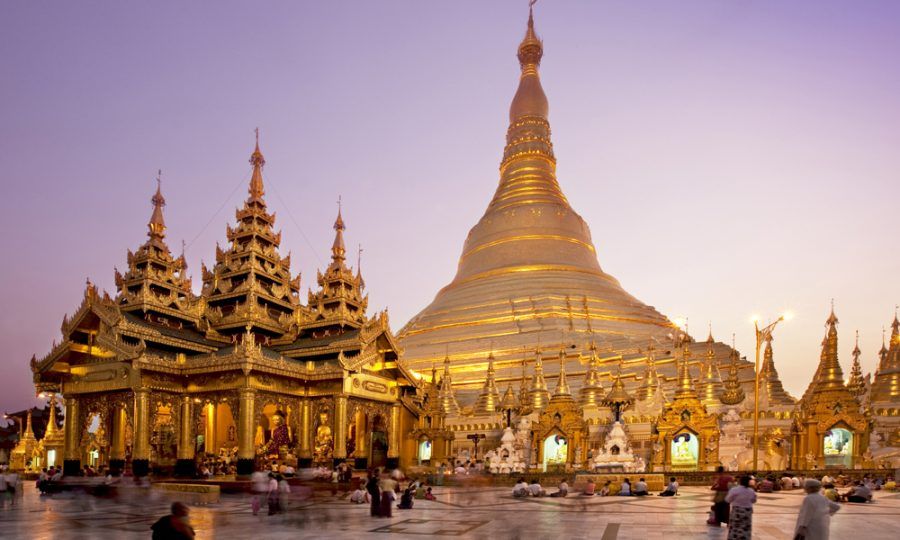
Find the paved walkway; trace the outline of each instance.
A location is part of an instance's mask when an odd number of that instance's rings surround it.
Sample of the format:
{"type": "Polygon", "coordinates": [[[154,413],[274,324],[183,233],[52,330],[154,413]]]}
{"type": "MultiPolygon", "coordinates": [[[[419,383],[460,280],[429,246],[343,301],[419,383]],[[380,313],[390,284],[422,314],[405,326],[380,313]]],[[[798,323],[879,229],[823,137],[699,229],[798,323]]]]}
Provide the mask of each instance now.
{"type": "MultiPolygon", "coordinates": [[[[191,508],[191,520],[199,539],[261,538],[268,539],[357,538],[421,538],[425,536],[499,539],[586,538],[607,540],[634,539],[726,538],[726,528],[717,529],[704,525],[711,499],[709,490],[687,487],[678,498],[570,497],[562,499],[513,499],[506,488],[435,488],[437,501],[415,501],[415,510],[395,511],[393,519],[370,518],[367,506],[348,503],[347,494],[318,494],[304,501],[295,501],[287,514],[252,516],[248,497],[224,495],[219,503],[191,508]]],[[[111,539],[150,538],[149,526],[160,516],[167,513],[168,501],[148,494],[122,502],[70,496],[40,497],[30,484],[15,507],[0,509],[0,538],[33,539],[111,539]]],[[[900,537],[900,494],[877,492],[874,504],[845,504],[832,521],[832,538],[876,540],[900,537]]],[[[796,491],[761,495],[754,514],[754,539],[790,539],[803,493],[796,491]]]]}

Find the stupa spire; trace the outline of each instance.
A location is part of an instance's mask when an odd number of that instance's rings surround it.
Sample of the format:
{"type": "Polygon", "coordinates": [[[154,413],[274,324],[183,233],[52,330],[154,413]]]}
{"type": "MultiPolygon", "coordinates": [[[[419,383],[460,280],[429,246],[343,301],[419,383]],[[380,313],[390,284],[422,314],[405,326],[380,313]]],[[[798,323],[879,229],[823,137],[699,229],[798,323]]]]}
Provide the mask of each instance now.
{"type": "Polygon", "coordinates": [[[438,394],[438,398],[442,412],[446,415],[455,415],[459,413],[459,406],[453,390],[450,369],[450,360],[449,354],[444,357],[444,366],[438,394]]]}
{"type": "Polygon", "coordinates": [[[895,312],[889,344],[884,344],[884,330],[882,347],[879,353],[879,365],[874,378],[871,389],[871,401],[883,403],[889,402],[893,404],[900,398],[900,323],[895,312]]]}
{"type": "Polygon", "coordinates": [[[742,402],[745,398],[745,394],[741,385],[739,378],[738,352],[733,344],[730,360],[727,377],[723,384],[723,391],[720,397],[720,401],[726,405],[736,405],[742,402]]]}
{"type": "Polygon", "coordinates": [[[710,325],[709,335],[706,341],[707,346],[706,357],[705,361],[701,366],[700,392],[702,401],[708,405],[715,405],[718,401],[718,396],[721,386],[721,381],[716,364],[716,356],[714,347],[715,341],[712,334],[710,325]]]}
{"type": "Polygon", "coordinates": [[[531,387],[529,391],[530,401],[532,410],[540,410],[546,407],[550,399],[550,394],[547,387],[543,372],[542,357],[542,352],[540,346],[537,346],[535,353],[534,375],[531,387]]]}
{"type": "Polygon", "coordinates": [[[603,397],[603,389],[601,379],[599,372],[599,359],[597,353],[597,348],[593,339],[591,339],[589,353],[588,369],[585,376],[584,382],[580,390],[579,395],[582,406],[591,407],[598,407],[603,397]]]}
{"type": "Polygon", "coordinates": [[[250,161],[253,168],[249,189],[250,201],[261,201],[265,193],[262,175],[262,169],[265,164],[265,160],[263,155],[260,150],[259,143],[259,129],[255,128],[255,133],[256,140],[254,152],[251,154],[250,161]]]}
{"type": "Polygon", "coordinates": [[[560,368],[559,377],[557,381],[557,385],[553,395],[555,397],[571,397],[571,392],[566,377],[565,365],[566,363],[566,355],[565,351],[562,347],[559,354],[560,368]]]}
{"type": "Polygon", "coordinates": [[[833,389],[844,388],[843,373],[838,358],[838,336],[836,327],[839,321],[835,314],[833,302],[831,312],[826,322],[826,335],[823,341],[819,364],[814,378],[804,397],[813,392],[833,389]]]}
{"type": "Polygon", "coordinates": [[[861,352],[859,345],[859,331],[857,330],[855,334],[855,345],[852,354],[853,359],[852,364],[850,378],[847,384],[848,388],[854,396],[858,397],[863,395],[866,391],[866,386],[862,371],[860,360],[861,352]]]}
{"type": "Polygon", "coordinates": [[[619,366],[609,391],[603,399],[602,404],[612,410],[616,422],[621,421],[621,414],[626,408],[634,402],[633,398],[627,391],[621,379],[622,371],[622,362],[620,358],[619,366]]]}
{"type": "Polygon", "coordinates": [[[161,192],[161,168],[156,179],[157,185],[157,189],[154,195],[151,199],[153,206],[153,211],[148,226],[148,236],[152,239],[163,240],[166,228],[162,210],[166,203],[165,199],[161,192]]]}
{"type": "Polygon", "coordinates": [[[766,337],[766,342],[760,377],[763,385],[762,389],[766,392],[770,404],[777,404],[792,405],[795,401],[784,389],[775,366],[773,350],[772,345],[773,337],[770,332],[766,337]]]}
{"type": "Polygon", "coordinates": [[[486,414],[498,411],[501,397],[496,384],[493,351],[488,355],[488,363],[485,381],[476,404],[476,412],[486,414]]]}
{"type": "Polygon", "coordinates": [[[689,363],[691,356],[690,341],[686,339],[683,341],[682,358],[678,368],[678,384],[675,396],[676,398],[697,398],[697,394],[691,378],[689,367],[689,363]]]}

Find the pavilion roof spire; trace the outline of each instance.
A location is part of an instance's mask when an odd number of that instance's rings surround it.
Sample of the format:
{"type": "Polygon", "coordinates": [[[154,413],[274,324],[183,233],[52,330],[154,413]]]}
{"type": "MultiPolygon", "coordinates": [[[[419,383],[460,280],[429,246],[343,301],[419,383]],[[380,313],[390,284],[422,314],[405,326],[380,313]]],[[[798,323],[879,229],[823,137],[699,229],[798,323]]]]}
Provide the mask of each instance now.
{"type": "Polygon", "coordinates": [[[346,254],[346,250],[343,235],[344,230],[346,229],[345,224],[342,218],[341,204],[341,199],[339,196],[338,201],[338,213],[333,227],[335,231],[335,238],[332,247],[332,259],[335,264],[343,264],[346,254]]]}
{"type": "Polygon", "coordinates": [[[810,389],[814,391],[820,391],[830,389],[844,387],[843,374],[838,358],[838,336],[836,327],[839,321],[834,312],[833,300],[830,314],[826,322],[827,332],[823,342],[820,360],[814,380],[811,383],[810,389]]]}
{"type": "Polygon", "coordinates": [[[487,372],[484,384],[476,402],[476,413],[491,413],[499,411],[501,397],[496,384],[493,351],[488,356],[488,361],[487,372]]]}
{"type": "Polygon", "coordinates": [[[148,226],[149,231],[148,236],[152,239],[156,239],[163,240],[166,228],[162,209],[167,204],[161,192],[161,168],[156,178],[157,184],[157,189],[154,195],[151,199],[153,206],[153,211],[148,226]]]}
{"type": "Polygon", "coordinates": [[[262,169],[265,164],[265,160],[263,155],[260,150],[259,143],[259,128],[255,129],[256,142],[254,151],[251,156],[250,161],[253,168],[249,189],[250,201],[262,201],[262,198],[265,193],[262,175],[262,169]]]}
{"type": "Polygon", "coordinates": [[[852,364],[850,378],[847,384],[848,388],[854,396],[859,397],[863,395],[866,391],[866,384],[863,375],[860,361],[861,351],[859,347],[859,331],[857,330],[855,334],[855,345],[852,354],[853,359],[852,364]]]}
{"type": "Polygon", "coordinates": [[[686,397],[696,398],[697,394],[691,378],[689,367],[689,361],[691,356],[690,341],[686,339],[683,343],[682,358],[678,368],[678,384],[675,396],[677,398],[688,398],[686,397]]]}
{"type": "Polygon", "coordinates": [[[776,404],[793,405],[794,400],[784,389],[775,366],[772,344],[773,338],[770,332],[766,337],[766,342],[763,362],[760,369],[761,373],[762,388],[767,394],[770,404],[776,404]]]}
{"type": "Polygon", "coordinates": [[[560,361],[560,368],[559,379],[558,377],[556,388],[553,395],[555,397],[559,396],[562,397],[571,397],[571,391],[567,381],[565,368],[566,360],[565,348],[561,347],[559,355],[560,361]]]}

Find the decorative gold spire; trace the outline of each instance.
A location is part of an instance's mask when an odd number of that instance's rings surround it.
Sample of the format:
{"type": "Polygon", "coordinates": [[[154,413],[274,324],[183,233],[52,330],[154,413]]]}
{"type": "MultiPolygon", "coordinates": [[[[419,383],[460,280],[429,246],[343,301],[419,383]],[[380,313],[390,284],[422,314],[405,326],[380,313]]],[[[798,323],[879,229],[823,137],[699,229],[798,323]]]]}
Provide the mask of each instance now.
{"type": "Polygon", "coordinates": [[[720,401],[726,405],[736,405],[742,402],[746,397],[739,379],[739,358],[738,353],[733,344],[730,360],[727,377],[723,384],[723,391],[720,397],[720,401]]]}
{"type": "Polygon", "coordinates": [[[838,336],[836,327],[839,321],[835,314],[833,302],[831,312],[826,322],[827,331],[825,339],[821,358],[816,377],[812,384],[817,390],[822,390],[844,386],[842,370],[838,358],[838,336]]]}
{"type": "Polygon", "coordinates": [[[444,367],[439,390],[438,397],[443,414],[452,416],[459,414],[459,406],[453,390],[450,369],[450,359],[448,354],[444,360],[444,367]]]}
{"type": "Polygon", "coordinates": [[[682,358],[678,368],[678,386],[675,395],[676,399],[685,398],[690,398],[697,399],[697,393],[692,381],[689,368],[689,363],[691,355],[690,344],[690,340],[686,339],[683,341],[682,358]]]}
{"type": "Polygon", "coordinates": [[[25,430],[22,435],[24,440],[35,440],[36,438],[33,429],[33,424],[32,419],[33,409],[29,408],[27,412],[25,430]]]}
{"type": "Polygon", "coordinates": [[[859,347],[859,331],[857,330],[855,334],[855,345],[852,354],[853,359],[850,378],[847,384],[847,387],[854,396],[859,397],[863,395],[866,391],[866,384],[862,372],[860,361],[861,351],[859,347]]]}
{"type": "Polygon", "coordinates": [[[500,410],[506,411],[509,410],[514,411],[518,409],[519,405],[518,399],[512,389],[512,385],[508,384],[500,404],[500,410]]]}
{"type": "Polygon", "coordinates": [[[557,381],[557,385],[553,395],[554,398],[560,397],[571,398],[572,396],[566,377],[565,367],[566,361],[566,355],[565,351],[562,347],[559,354],[560,364],[560,370],[559,377],[557,381]]]}
{"type": "Polygon", "coordinates": [[[871,402],[889,402],[893,407],[900,397],[900,322],[895,311],[889,347],[885,347],[883,335],[883,343],[880,353],[879,366],[873,381],[871,391],[871,402]]]}
{"type": "Polygon", "coordinates": [[[333,227],[336,233],[332,248],[332,257],[333,265],[344,265],[346,251],[343,236],[343,232],[346,228],[341,214],[341,202],[339,197],[338,204],[338,213],[333,227]]]}
{"type": "Polygon", "coordinates": [[[547,119],[549,107],[547,98],[541,86],[538,70],[543,53],[543,47],[535,32],[534,25],[533,12],[530,7],[527,29],[525,36],[519,46],[517,55],[520,63],[521,71],[520,83],[510,108],[510,123],[524,117],[536,117],[547,119]]]}
{"type": "Polygon", "coordinates": [[[526,363],[527,349],[523,346],[523,354],[521,368],[521,379],[519,391],[519,406],[520,414],[527,414],[531,411],[530,388],[530,378],[526,373],[526,363]]]}
{"type": "Polygon", "coordinates": [[[485,381],[476,403],[476,412],[485,414],[495,412],[499,410],[500,396],[495,380],[494,357],[492,351],[488,357],[488,366],[485,381]]]}
{"type": "Polygon", "coordinates": [[[261,201],[265,193],[262,175],[262,169],[265,164],[265,160],[263,155],[260,150],[259,143],[259,129],[255,128],[256,142],[255,149],[251,156],[250,161],[253,168],[249,189],[250,201],[261,201]]]}
{"type": "Polygon", "coordinates": [[[655,366],[654,351],[655,349],[651,338],[647,346],[646,369],[642,378],[641,384],[637,391],[637,401],[651,400],[656,396],[657,392],[661,392],[659,378],[655,366]]]}
{"type": "Polygon", "coordinates": [[[529,391],[531,410],[541,410],[546,407],[550,400],[550,396],[543,373],[542,356],[542,352],[539,345],[535,352],[535,356],[534,375],[531,387],[529,391]]]}
{"type": "Polygon", "coordinates": [[[762,385],[761,389],[768,397],[770,405],[793,405],[795,401],[784,389],[775,366],[772,345],[773,338],[770,332],[766,337],[766,342],[760,376],[762,385]]]}
{"type": "Polygon", "coordinates": [[[148,236],[152,239],[162,240],[165,235],[166,226],[164,221],[162,208],[165,206],[166,202],[161,192],[161,168],[156,179],[157,183],[157,190],[151,200],[153,207],[153,211],[148,226],[148,236]]]}
{"type": "Polygon", "coordinates": [[[598,407],[603,397],[603,389],[601,379],[599,372],[599,361],[596,345],[592,338],[590,345],[590,356],[584,382],[579,392],[580,401],[582,406],[587,407],[598,407]]]}
{"type": "Polygon", "coordinates": [[[718,405],[718,395],[722,385],[716,363],[716,354],[714,349],[715,341],[712,334],[711,325],[707,341],[706,361],[701,364],[700,395],[701,400],[708,406],[718,405]]]}
{"type": "Polygon", "coordinates": [[[621,413],[630,405],[634,402],[633,398],[627,391],[621,379],[622,364],[621,359],[615,377],[609,391],[603,399],[601,404],[611,409],[614,415],[614,421],[621,421],[621,413]]]}

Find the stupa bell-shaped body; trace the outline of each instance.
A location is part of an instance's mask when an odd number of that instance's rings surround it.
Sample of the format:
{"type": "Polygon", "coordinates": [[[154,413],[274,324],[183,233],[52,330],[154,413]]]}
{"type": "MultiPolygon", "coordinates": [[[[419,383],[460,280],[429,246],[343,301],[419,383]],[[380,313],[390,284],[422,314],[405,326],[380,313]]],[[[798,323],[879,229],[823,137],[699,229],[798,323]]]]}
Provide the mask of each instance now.
{"type": "MultiPolygon", "coordinates": [[[[664,341],[673,328],[667,318],[627,293],[616,279],[602,271],[587,223],[571,208],[556,179],[556,162],[551,141],[547,99],[537,72],[544,49],[534,30],[533,20],[529,18],[527,33],[518,50],[521,72],[519,86],[510,106],[510,121],[500,172],[499,185],[483,216],[467,236],[454,281],[439,291],[432,303],[412,319],[398,334],[405,351],[404,358],[412,368],[425,370],[450,347],[455,366],[471,365],[473,369],[461,369],[470,382],[483,380],[484,370],[477,367],[492,341],[498,365],[508,364],[524,347],[533,351],[542,333],[588,333],[591,325],[599,347],[610,354],[633,353],[651,336],[664,341]]],[[[574,373],[584,370],[573,357],[566,366],[574,373]]],[[[550,366],[550,376],[556,375],[556,366],[550,366]]]]}

